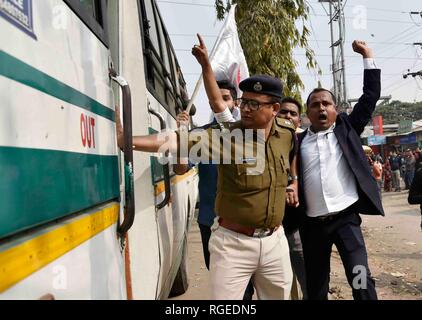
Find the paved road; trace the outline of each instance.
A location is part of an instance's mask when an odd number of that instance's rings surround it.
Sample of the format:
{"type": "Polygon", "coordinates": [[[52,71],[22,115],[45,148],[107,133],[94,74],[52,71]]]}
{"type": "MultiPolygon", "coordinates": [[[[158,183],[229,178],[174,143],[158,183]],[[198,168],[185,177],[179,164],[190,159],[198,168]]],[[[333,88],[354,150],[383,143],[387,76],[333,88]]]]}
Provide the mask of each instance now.
{"type": "MultiPolygon", "coordinates": [[[[363,230],[368,251],[370,268],[372,273],[376,280],[378,294],[380,299],[422,299],[422,234],[420,226],[421,218],[419,206],[411,206],[407,204],[407,190],[399,193],[392,192],[383,194],[383,201],[386,217],[374,216],[363,216],[363,230]]],[[[188,249],[190,286],[186,294],[172,299],[179,300],[199,300],[210,299],[210,288],[208,271],[204,266],[200,233],[195,221],[189,234],[189,245],[188,249]]],[[[331,289],[330,299],[352,299],[351,292],[346,281],[340,258],[334,247],[332,258],[331,289]]]]}

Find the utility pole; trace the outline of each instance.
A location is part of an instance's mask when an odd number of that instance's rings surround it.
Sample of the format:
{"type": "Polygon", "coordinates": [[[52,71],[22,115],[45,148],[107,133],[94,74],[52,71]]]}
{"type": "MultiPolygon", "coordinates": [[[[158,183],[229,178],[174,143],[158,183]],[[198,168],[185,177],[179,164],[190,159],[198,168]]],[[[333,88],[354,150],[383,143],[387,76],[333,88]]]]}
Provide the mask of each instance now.
{"type": "Polygon", "coordinates": [[[345,18],[344,16],[342,0],[318,0],[322,3],[329,3],[329,20],[331,35],[331,40],[332,62],[331,69],[333,77],[333,92],[337,100],[337,104],[341,112],[342,111],[347,111],[350,106],[348,102],[347,95],[345,60],[344,48],[345,38],[345,18]],[[336,29],[336,22],[338,26],[336,29]],[[337,32],[337,38],[336,35],[336,30],[337,32]]]}

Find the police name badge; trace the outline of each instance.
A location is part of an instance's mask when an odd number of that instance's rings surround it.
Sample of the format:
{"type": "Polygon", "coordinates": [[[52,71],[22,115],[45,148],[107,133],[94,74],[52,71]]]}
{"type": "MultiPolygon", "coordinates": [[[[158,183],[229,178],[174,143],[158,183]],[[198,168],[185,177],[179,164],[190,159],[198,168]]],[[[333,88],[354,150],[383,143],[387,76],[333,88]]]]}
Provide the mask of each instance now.
{"type": "Polygon", "coordinates": [[[241,163],[244,164],[256,164],[257,160],[256,158],[241,158],[241,163]]]}

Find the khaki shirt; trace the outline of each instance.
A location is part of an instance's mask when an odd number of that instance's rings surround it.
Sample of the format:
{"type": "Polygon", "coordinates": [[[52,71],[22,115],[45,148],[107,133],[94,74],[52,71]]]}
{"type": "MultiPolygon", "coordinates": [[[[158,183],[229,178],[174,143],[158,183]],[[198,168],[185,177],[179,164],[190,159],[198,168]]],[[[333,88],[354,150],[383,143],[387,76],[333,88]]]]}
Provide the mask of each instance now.
{"type": "MultiPolygon", "coordinates": [[[[254,139],[237,140],[231,136],[236,130],[244,133],[241,122],[216,124],[201,132],[201,138],[195,136],[196,130],[189,133],[188,148],[191,162],[192,160],[192,152],[197,152],[201,157],[203,164],[205,159],[216,159],[213,153],[220,151],[218,170],[218,178],[215,211],[218,216],[242,225],[257,228],[272,228],[281,224],[284,215],[285,203],[285,190],[287,185],[289,165],[289,154],[293,150],[295,141],[295,127],[290,121],[276,117],[267,141],[260,140],[255,132],[254,139]],[[232,147],[230,152],[225,151],[232,156],[230,163],[221,164],[223,159],[224,150],[228,146],[232,147]],[[254,149],[253,156],[245,151],[246,147],[240,147],[240,153],[234,152],[243,144],[254,149]],[[206,140],[209,148],[202,148],[206,140]],[[221,138],[215,140],[216,134],[220,134],[221,138]]],[[[179,139],[179,150],[181,146],[180,139],[181,134],[177,132],[179,139]]]]}

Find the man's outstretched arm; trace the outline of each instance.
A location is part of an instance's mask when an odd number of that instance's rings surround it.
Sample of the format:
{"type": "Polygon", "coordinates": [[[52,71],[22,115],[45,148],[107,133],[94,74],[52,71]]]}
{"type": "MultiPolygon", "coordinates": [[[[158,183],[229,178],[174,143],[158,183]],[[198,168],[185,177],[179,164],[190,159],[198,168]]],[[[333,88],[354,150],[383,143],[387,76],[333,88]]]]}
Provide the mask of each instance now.
{"type": "Polygon", "coordinates": [[[363,41],[354,41],[352,45],[354,51],[362,55],[364,64],[364,77],[363,94],[358,101],[349,117],[350,122],[359,135],[362,133],[365,127],[369,123],[381,93],[381,84],[380,77],[381,71],[375,66],[373,50],[363,41]]]}
{"type": "MultiPolygon", "coordinates": [[[[176,153],[178,144],[177,141],[177,136],[175,132],[166,132],[165,134],[163,133],[156,134],[144,136],[133,136],[133,149],[137,151],[152,152],[154,153],[159,151],[163,147],[167,146],[169,151],[172,153],[176,153]]],[[[116,128],[117,140],[119,148],[123,150],[124,144],[124,134],[123,128],[121,124],[120,114],[120,110],[118,106],[116,106],[116,112],[115,110],[116,120],[116,128]]]]}
{"type": "Polygon", "coordinates": [[[203,40],[201,36],[198,33],[199,45],[195,45],[192,49],[192,53],[195,57],[201,66],[203,75],[204,85],[209,101],[211,107],[215,115],[225,112],[228,107],[223,99],[210,63],[208,54],[207,49],[203,40]]]}

